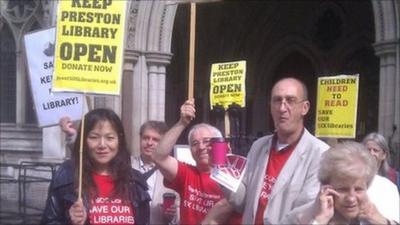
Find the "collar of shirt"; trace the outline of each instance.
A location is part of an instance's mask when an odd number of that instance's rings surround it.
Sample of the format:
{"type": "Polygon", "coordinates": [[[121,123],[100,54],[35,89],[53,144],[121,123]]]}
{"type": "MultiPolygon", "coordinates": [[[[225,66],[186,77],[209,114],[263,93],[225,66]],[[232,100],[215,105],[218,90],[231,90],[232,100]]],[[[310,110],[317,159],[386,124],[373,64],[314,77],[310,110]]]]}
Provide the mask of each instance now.
{"type": "Polygon", "coordinates": [[[139,171],[143,173],[148,171],[155,167],[155,164],[153,163],[149,164],[145,164],[141,158],[140,157],[139,164],[139,169],[140,167],[139,171]]]}
{"type": "Polygon", "coordinates": [[[293,148],[295,147],[303,135],[304,131],[304,127],[303,129],[300,136],[297,140],[292,143],[288,144],[279,143],[277,135],[277,133],[274,134],[272,142],[272,146],[274,146],[276,150],[277,151],[279,152],[286,149],[293,148]]]}

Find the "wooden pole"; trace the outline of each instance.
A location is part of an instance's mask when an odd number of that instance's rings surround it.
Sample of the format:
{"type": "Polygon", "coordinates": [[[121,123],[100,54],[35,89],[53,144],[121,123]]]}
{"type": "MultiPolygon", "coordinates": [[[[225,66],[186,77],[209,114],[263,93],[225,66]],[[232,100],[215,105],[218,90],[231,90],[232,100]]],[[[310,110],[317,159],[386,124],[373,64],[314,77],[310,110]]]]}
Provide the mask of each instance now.
{"type": "Polygon", "coordinates": [[[189,67],[188,88],[188,99],[192,99],[194,95],[194,74],[195,54],[195,36],[196,30],[195,32],[196,26],[196,5],[195,3],[191,3],[190,18],[190,33],[189,54],[189,67]]]}
{"type": "MultiPolygon", "coordinates": [[[[83,144],[85,140],[83,140],[84,134],[85,115],[85,113],[83,109],[82,111],[81,130],[80,136],[80,140],[79,159],[79,172],[78,191],[78,199],[82,199],[82,181],[83,163],[83,144]]],[[[85,104],[85,101],[87,96],[85,95],[84,94],[83,100],[85,104]]]]}
{"type": "Polygon", "coordinates": [[[228,138],[230,137],[230,125],[229,114],[228,110],[225,110],[224,121],[225,133],[225,137],[228,138]]]}
{"type": "Polygon", "coordinates": [[[230,132],[230,125],[229,114],[228,110],[225,110],[224,119],[225,136],[225,140],[228,146],[228,151],[229,149],[228,153],[231,154],[232,154],[232,149],[230,143],[231,145],[230,135],[231,137],[230,132]]]}

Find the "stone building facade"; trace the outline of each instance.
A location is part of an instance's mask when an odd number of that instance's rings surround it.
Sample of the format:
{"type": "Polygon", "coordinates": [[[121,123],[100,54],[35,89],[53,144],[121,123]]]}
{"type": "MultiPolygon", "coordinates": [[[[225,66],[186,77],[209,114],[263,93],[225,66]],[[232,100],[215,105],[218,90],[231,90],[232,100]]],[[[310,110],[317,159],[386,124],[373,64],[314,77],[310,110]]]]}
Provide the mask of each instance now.
{"type": "MultiPolygon", "coordinates": [[[[248,137],[271,132],[273,127],[267,108],[269,91],[273,82],[286,74],[298,73],[310,88],[311,103],[315,103],[317,76],[347,73],[360,73],[360,94],[357,127],[357,141],[369,132],[379,131],[391,142],[395,166],[399,168],[400,131],[400,0],[328,1],[198,1],[197,15],[195,86],[195,94],[198,111],[197,121],[213,121],[208,98],[210,63],[247,59],[247,106],[241,113],[241,124],[237,132],[248,137]]],[[[180,0],[156,1],[128,1],[127,41],[124,57],[124,70],[121,95],[116,97],[90,96],[92,107],[110,107],[121,115],[133,153],[137,155],[139,139],[138,132],[141,123],[149,119],[164,120],[171,126],[177,118],[177,110],[186,97],[189,5],[180,0]]],[[[36,126],[24,54],[23,37],[26,33],[56,25],[57,1],[49,0],[15,1],[3,0],[0,4],[0,79],[0,116],[0,163],[17,163],[21,160],[61,160],[65,158],[64,136],[57,126],[40,129],[36,126]]],[[[307,126],[312,132],[315,108],[307,122],[307,126]]]]}

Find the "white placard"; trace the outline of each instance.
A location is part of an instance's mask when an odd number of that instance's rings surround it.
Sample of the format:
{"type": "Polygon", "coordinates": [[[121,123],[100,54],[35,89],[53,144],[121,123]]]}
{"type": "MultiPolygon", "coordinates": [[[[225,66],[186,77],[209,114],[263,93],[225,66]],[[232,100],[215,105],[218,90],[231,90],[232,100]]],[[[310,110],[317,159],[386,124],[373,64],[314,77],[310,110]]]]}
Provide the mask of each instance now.
{"type": "Polygon", "coordinates": [[[191,151],[189,145],[175,145],[174,148],[174,157],[179,161],[184,162],[191,165],[196,166],[196,163],[192,156],[191,151]]]}
{"type": "Polygon", "coordinates": [[[223,186],[234,192],[236,192],[240,184],[246,170],[247,158],[243,156],[233,154],[229,154],[227,155],[226,164],[224,165],[220,165],[212,168],[211,175],[210,173],[210,178],[214,180],[223,186]]]}
{"type": "Polygon", "coordinates": [[[82,115],[83,102],[83,98],[82,94],[51,92],[54,64],[55,28],[51,28],[49,29],[43,30],[27,34],[24,37],[28,69],[32,94],[39,126],[42,127],[54,125],[58,124],[60,117],[67,116],[74,120],[80,120],[82,115]]]}

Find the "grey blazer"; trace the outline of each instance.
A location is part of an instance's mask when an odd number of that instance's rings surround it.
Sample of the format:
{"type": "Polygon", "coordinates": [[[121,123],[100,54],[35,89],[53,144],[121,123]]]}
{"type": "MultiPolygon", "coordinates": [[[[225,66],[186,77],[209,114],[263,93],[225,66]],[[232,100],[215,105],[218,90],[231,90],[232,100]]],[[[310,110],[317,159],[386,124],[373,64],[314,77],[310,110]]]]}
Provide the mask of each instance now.
{"type": "MultiPolygon", "coordinates": [[[[302,136],[287,162],[282,169],[272,190],[268,204],[264,214],[264,224],[284,224],[288,215],[296,208],[315,200],[319,190],[320,185],[317,176],[321,154],[330,147],[312,135],[305,129],[302,136]]],[[[247,157],[247,167],[242,181],[236,193],[227,193],[227,198],[237,211],[243,212],[243,224],[254,224],[259,198],[267,164],[273,135],[269,135],[261,138],[254,142],[247,157]]]]}

